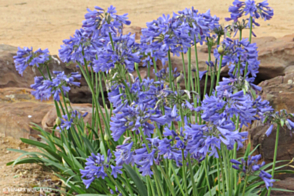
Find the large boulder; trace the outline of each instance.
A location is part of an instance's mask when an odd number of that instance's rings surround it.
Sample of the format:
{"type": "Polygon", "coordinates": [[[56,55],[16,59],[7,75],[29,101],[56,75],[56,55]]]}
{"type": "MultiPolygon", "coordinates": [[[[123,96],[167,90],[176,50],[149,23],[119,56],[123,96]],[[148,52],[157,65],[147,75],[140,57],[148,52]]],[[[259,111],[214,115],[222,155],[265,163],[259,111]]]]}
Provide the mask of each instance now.
{"type": "MultiPolygon", "coordinates": [[[[32,138],[39,139],[39,132],[32,128],[32,123],[36,124],[41,127],[46,131],[50,132],[55,124],[55,121],[57,117],[56,111],[53,100],[51,98],[50,100],[41,102],[36,100],[31,94],[32,89],[22,88],[0,88],[0,134],[4,134],[6,136],[10,136],[17,139],[22,138],[32,138]]],[[[72,109],[78,111],[82,114],[89,112],[87,116],[83,118],[84,122],[91,124],[92,120],[92,104],[71,104],[72,109]]],[[[100,113],[101,120],[103,130],[104,126],[103,119],[100,113]]],[[[105,111],[106,110],[102,109],[103,114],[105,117],[105,111]]]]}
{"type": "Polygon", "coordinates": [[[258,47],[260,64],[259,73],[257,77],[258,82],[259,82],[279,76],[282,76],[294,69],[294,34],[290,34],[292,35],[287,35],[281,38],[268,37],[264,37],[258,38],[253,39],[253,42],[256,42],[258,47]]]}
{"type": "Polygon", "coordinates": [[[0,133],[5,134],[5,136],[10,136],[16,138],[24,138],[37,137],[38,133],[30,127],[32,122],[40,126],[44,115],[52,108],[54,108],[54,104],[53,104],[52,100],[41,102],[35,101],[35,98],[31,94],[31,89],[21,88],[4,88],[0,90],[0,133]]]}
{"type": "MultiPolygon", "coordinates": [[[[294,113],[294,86],[293,82],[294,78],[294,72],[290,72],[283,76],[279,76],[269,80],[264,81],[259,84],[262,88],[260,95],[263,99],[269,100],[271,106],[277,111],[284,109],[289,113],[294,113]]],[[[276,134],[276,128],[275,126],[272,133],[268,138],[265,133],[270,125],[264,125],[256,120],[249,129],[250,137],[253,147],[260,145],[258,149],[258,153],[262,154],[263,158],[266,162],[271,162],[273,158],[274,147],[276,134]]],[[[278,152],[277,157],[278,160],[291,160],[294,156],[294,141],[292,136],[290,136],[290,131],[285,126],[280,129],[278,152]]]]}

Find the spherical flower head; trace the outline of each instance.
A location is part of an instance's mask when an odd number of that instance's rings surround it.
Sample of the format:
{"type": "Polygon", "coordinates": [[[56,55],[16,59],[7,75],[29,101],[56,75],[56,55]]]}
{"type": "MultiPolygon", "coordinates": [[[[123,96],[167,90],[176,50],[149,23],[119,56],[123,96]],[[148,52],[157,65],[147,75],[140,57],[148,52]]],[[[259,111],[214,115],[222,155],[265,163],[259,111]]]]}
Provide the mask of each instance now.
{"type": "Polygon", "coordinates": [[[268,6],[269,5],[267,1],[268,0],[266,0],[262,2],[257,4],[257,8],[261,16],[261,18],[263,18],[266,22],[266,20],[270,20],[273,16],[274,14],[273,9],[268,6]]]}
{"type": "Polygon", "coordinates": [[[80,169],[80,173],[82,174],[81,178],[86,178],[82,180],[84,181],[83,182],[86,186],[87,189],[95,179],[96,178],[101,178],[103,179],[108,176],[107,175],[105,171],[107,164],[105,163],[104,156],[98,153],[96,156],[93,152],[90,157],[86,159],[86,163],[85,164],[86,166],[84,170],[80,169]]]}
{"type": "Polygon", "coordinates": [[[83,27],[85,31],[91,34],[95,37],[106,37],[110,34],[114,37],[122,35],[123,24],[124,25],[130,25],[131,22],[129,21],[127,15],[129,14],[118,15],[116,14],[117,12],[115,7],[111,5],[106,11],[102,8],[95,6],[95,10],[93,10],[87,9],[88,13],[85,14],[85,19],[83,22],[83,27]]]}
{"type": "Polygon", "coordinates": [[[83,65],[85,61],[92,61],[97,58],[96,57],[97,50],[105,45],[105,39],[100,38],[94,39],[93,35],[87,32],[82,28],[77,30],[76,30],[73,36],[68,39],[63,40],[64,45],[61,45],[61,49],[59,49],[59,56],[62,61],[67,63],[72,61],[73,62],[77,62],[83,65]]]}
{"type": "MultiPolygon", "coordinates": [[[[206,41],[206,37],[209,36],[211,31],[219,26],[218,22],[219,18],[211,16],[209,10],[203,14],[198,14],[198,11],[193,9],[186,9],[178,12],[179,14],[174,13],[172,18],[168,15],[164,15],[156,20],[147,23],[147,29],[142,29],[141,44],[141,48],[147,57],[149,55],[156,60],[160,60],[164,65],[167,60],[168,51],[178,56],[181,52],[186,53],[191,45],[197,43],[202,43],[206,41]]],[[[145,60],[152,65],[152,60],[151,62],[148,57],[145,60]]]]}
{"type": "Polygon", "coordinates": [[[112,43],[109,42],[107,46],[106,46],[104,50],[97,53],[97,57],[93,62],[94,64],[93,69],[95,72],[104,71],[109,72],[109,70],[115,68],[115,65],[123,65],[128,72],[133,72],[134,70],[134,64],[136,63],[140,63],[140,59],[139,46],[140,45],[135,42],[135,34],[131,35],[132,34],[129,34],[118,37],[114,37],[112,43]]]}
{"type": "Polygon", "coordinates": [[[81,75],[73,71],[73,75],[68,75],[68,76],[63,72],[57,71],[53,71],[53,75],[55,75],[55,77],[50,79],[46,79],[42,77],[35,77],[35,83],[30,86],[36,91],[32,91],[32,95],[34,95],[36,99],[43,100],[48,100],[53,94],[53,99],[57,101],[59,101],[61,92],[63,91],[64,95],[66,95],[66,93],[70,91],[70,87],[66,85],[70,85],[79,86],[80,84],[79,82],[75,82],[74,79],[80,79],[81,75]]]}
{"type": "Polygon", "coordinates": [[[32,48],[30,49],[27,47],[22,48],[18,47],[18,50],[16,56],[13,56],[16,69],[19,73],[21,75],[23,75],[23,73],[28,66],[34,66],[38,67],[42,64],[43,64],[49,60],[49,53],[48,49],[43,50],[39,49],[34,52],[32,48]]]}
{"type": "Polygon", "coordinates": [[[255,3],[255,1],[253,0],[246,0],[245,3],[244,11],[246,16],[248,14],[252,17],[256,16],[256,13],[257,9],[255,3]]]}
{"type": "MultiPolygon", "coordinates": [[[[262,18],[266,21],[271,19],[274,13],[273,14],[273,9],[268,6],[269,5],[267,1],[267,0],[264,1],[256,4],[254,0],[246,0],[245,2],[237,0],[236,0],[233,2],[233,6],[230,6],[229,9],[230,14],[231,12],[231,16],[230,18],[226,18],[227,21],[233,20],[236,24],[237,20],[243,16],[243,14],[248,15],[254,20],[254,19],[262,18]]],[[[258,25],[255,21],[254,22],[252,22],[258,25]]]]}

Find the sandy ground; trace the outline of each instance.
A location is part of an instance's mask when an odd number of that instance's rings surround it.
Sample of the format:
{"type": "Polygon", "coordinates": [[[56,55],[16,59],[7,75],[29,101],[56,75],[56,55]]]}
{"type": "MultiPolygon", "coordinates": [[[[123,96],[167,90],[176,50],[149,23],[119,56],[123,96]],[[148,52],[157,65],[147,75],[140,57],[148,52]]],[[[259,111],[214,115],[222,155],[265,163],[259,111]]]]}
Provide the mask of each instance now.
{"type": "MultiPolygon", "coordinates": [[[[93,9],[95,5],[106,8],[110,5],[114,5],[117,9],[119,14],[128,13],[133,25],[137,26],[144,27],[146,22],[153,20],[163,14],[169,14],[185,8],[193,6],[201,12],[204,12],[210,8],[212,15],[217,15],[224,23],[224,18],[229,16],[228,7],[232,4],[233,0],[197,0],[195,1],[187,0],[99,0],[0,0],[0,44],[8,44],[16,46],[32,46],[36,49],[40,47],[43,48],[49,48],[52,54],[57,54],[63,39],[68,38],[76,29],[81,27],[82,21],[87,8],[93,9]]],[[[270,5],[274,8],[275,17],[270,21],[261,21],[261,27],[254,32],[259,36],[270,36],[281,37],[285,35],[294,33],[294,0],[269,0],[270,5]]]]}
{"type": "Polygon", "coordinates": [[[57,178],[49,168],[42,167],[36,164],[28,164],[12,166],[6,166],[6,163],[17,159],[21,154],[13,152],[6,150],[9,148],[23,150],[30,152],[35,152],[40,150],[29,146],[21,142],[20,140],[9,137],[5,137],[4,135],[0,135],[0,195],[3,196],[34,196],[45,195],[44,192],[51,193],[48,195],[53,196],[60,195],[53,189],[59,189],[61,185],[61,181],[57,178]],[[40,190],[33,189],[36,187],[47,187],[40,190]]]}

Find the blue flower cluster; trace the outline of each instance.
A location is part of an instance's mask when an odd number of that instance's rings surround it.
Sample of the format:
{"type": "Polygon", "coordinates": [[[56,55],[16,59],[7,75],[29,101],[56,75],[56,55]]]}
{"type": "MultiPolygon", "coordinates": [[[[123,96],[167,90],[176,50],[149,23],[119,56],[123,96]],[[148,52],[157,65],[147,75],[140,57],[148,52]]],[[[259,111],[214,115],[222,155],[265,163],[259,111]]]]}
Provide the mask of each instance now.
{"type": "Polygon", "coordinates": [[[231,159],[231,163],[233,163],[232,167],[237,170],[241,170],[245,175],[253,175],[258,171],[260,171],[259,177],[264,181],[267,189],[273,185],[272,183],[276,181],[274,179],[270,179],[273,177],[270,174],[261,169],[265,164],[265,162],[263,162],[260,164],[258,164],[258,162],[261,158],[261,155],[256,155],[254,156],[248,156],[247,161],[242,158],[241,161],[241,162],[237,160],[231,159]]]}
{"type": "Polygon", "coordinates": [[[123,61],[127,64],[130,63],[130,59],[134,58],[135,54],[131,54],[131,56],[127,56],[132,52],[130,50],[136,47],[131,47],[131,49],[126,52],[125,49],[131,45],[133,45],[132,41],[133,37],[129,36],[121,37],[122,33],[123,25],[128,25],[131,23],[127,19],[127,14],[121,15],[117,15],[115,7],[111,6],[106,11],[101,8],[96,6],[94,11],[88,9],[88,14],[85,14],[85,19],[82,28],[76,31],[74,35],[68,39],[63,40],[63,44],[64,43],[59,51],[59,56],[63,62],[77,62],[84,65],[87,64],[92,64],[93,61],[97,59],[97,55],[101,52],[100,57],[106,57],[106,59],[102,59],[98,58],[98,66],[97,70],[104,70],[104,68],[99,67],[99,64],[104,63],[102,61],[106,62],[109,64],[114,61],[115,63],[119,57],[125,57],[119,61],[123,61]],[[111,41],[112,37],[117,44],[115,52],[111,45],[111,41]],[[118,54],[122,52],[124,54],[118,54]],[[120,46],[123,44],[125,46],[120,46]],[[109,60],[112,62],[107,62],[109,60]]]}
{"type": "Polygon", "coordinates": [[[116,178],[118,173],[119,174],[122,174],[122,166],[114,166],[109,164],[112,155],[110,151],[110,149],[107,154],[107,160],[105,160],[105,157],[98,153],[96,156],[93,152],[90,157],[86,159],[86,166],[84,170],[81,169],[80,171],[82,175],[82,178],[86,178],[87,179],[83,179],[83,182],[86,186],[87,189],[95,179],[96,178],[101,178],[103,179],[109,175],[108,173],[107,175],[106,169],[110,167],[112,171],[111,174],[113,176],[116,178]]]}
{"type": "Polygon", "coordinates": [[[118,66],[124,66],[127,71],[132,72],[134,71],[134,63],[140,63],[140,57],[139,46],[140,45],[135,42],[135,34],[131,35],[130,34],[126,35],[123,35],[119,37],[114,37],[112,43],[109,42],[104,48],[104,49],[97,53],[97,57],[93,62],[94,64],[93,69],[95,72],[104,71],[102,72],[107,72],[111,69],[115,68],[116,64],[118,66]]]}
{"type": "MultiPolygon", "coordinates": [[[[229,38],[227,38],[222,42],[221,46],[223,47],[223,55],[222,66],[224,66],[228,65],[229,67],[229,75],[234,78],[238,75],[243,75],[246,65],[248,68],[248,72],[247,70],[246,76],[250,76],[254,78],[255,78],[258,71],[259,66],[260,62],[258,60],[258,53],[256,43],[251,43],[246,39],[242,39],[241,41],[237,40],[233,40],[229,38]]],[[[217,59],[219,59],[221,54],[219,52],[217,48],[214,50],[214,54],[217,59]]]]}
{"type": "MultiPolygon", "coordinates": [[[[213,18],[208,10],[205,14],[201,14],[196,10],[192,6],[192,9],[187,9],[180,11],[176,14],[174,13],[172,17],[164,15],[156,20],[147,23],[147,29],[142,29],[141,44],[141,50],[145,55],[149,55],[157,60],[157,59],[161,60],[164,66],[167,59],[167,54],[169,50],[174,54],[178,56],[180,52],[186,53],[189,47],[193,44],[198,43],[202,43],[206,41],[206,37],[210,35],[211,31],[219,26],[218,20],[220,19],[215,16],[213,18]]],[[[147,58],[149,63],[152,64],[151,59],[147,58]]]]}
{"type": "Polygon", "coordinates": [[[245,15],[249,15],[254,19],[263,18],[266,22],[266,20],[270,20],[273,16],[273,9],[268,6],[269,5],[267,1],[267,0],[264,1],[256,4],[254,0],[247,0],[244,2],[245,1],[234,0],[233,4],[234,5],[229,7],[229,12],[231,13],[231,17],[230,18],[226,18],[227,21],[232,20],[235,22],[245,14],[245,15]]]}
{"type": "Polygon", "coordinates": [[[30,49],[27,47],[22,48],[18,47],[18,50],[16,56],[13,56],[16,69],[19,73],[19,74],[23,75],[23,73],[28,66],[34,66],[38,67],[43,64],[49,60],[49,53],[48,49],[43,50],[39,49],[34,52],[32,48],[30,49]]]}
{"type": "Polygon", "coordinates": [[[64,72],[58,71],[52,71],[55,76],[55,77],[48,79],[47,79],[42,76],[36,76],[34,79],[35,83],[30,86],[36,91],[32,91],[32,95],[34,95],[36,99],[44,100],[48,100],[53,94],[53,100],[59,101],[61,92],[63,91],[64,95],[68,92],[69,92],[70,88],[68,85],[80,86],[80,83],[75,81],[75,79],[79,80],[81,79],[81,75],[77,72],[72,72],[68,77],[64,72]]]}
{"type": "Polygon", "coordinates": [[[57,129],[61,130],[60,131],[65,129],[68,130],[74,125],[75,121],[76,120],[77,120],[81,119],[81,115],[83,118],[86,117],[88,114],[88,112],[87,112],[82,115],[81,114],[81,113],[76,110],[73,110],[73,111],[67,114],[63,115],[62,114],[62,118],[59,118],[60,122],[61,123],[57,124],[57,129]]]}

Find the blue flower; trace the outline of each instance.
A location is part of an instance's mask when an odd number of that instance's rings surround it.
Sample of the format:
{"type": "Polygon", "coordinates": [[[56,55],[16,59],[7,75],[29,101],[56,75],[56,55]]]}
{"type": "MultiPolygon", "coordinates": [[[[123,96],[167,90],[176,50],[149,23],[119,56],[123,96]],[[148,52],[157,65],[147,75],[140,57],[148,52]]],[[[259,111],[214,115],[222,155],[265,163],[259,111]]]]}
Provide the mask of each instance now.
{"type": "Polygon", "coordinates": [[[105,71],[107,72],[111,69],[115,67],[115,65],[123,65],[128,72],[133,72],[134,70],[134,63],[140,63],[139,45],[135,41],[135,34],[132,35],[128,34],[129,35],[125,35],[118,37],[114,37],[113,40],[113,48],[111,43],[107,44],[104,49],[97,53],[97,57],[98,58],[93,61],[94,65],[93,68],[95,72],[101,71],[105,71]]]}
{"type": "Polygon", "coordinates": [[[115,157],[116,165],[120,166],[120,165],[133,163],[133,151],[132,153],[131,149],[133,145],[133,142],[125,144],[122,145],[118,145],[114,154],[116,158],[115,157]]]}
{"type": "Polygon", "coordinates": [[[267,1],[268,0],[264,0],[263,2],[257,4],[257,9],[258,9],[261,16],[261,18],[263,18],[266,22],[266,20],[270,20],[273,16],[274,14],[273,9],[268,6],[269,5],[267,1]]]}
{"type": "Polygon", "coordinates": [[[233,4],[234,5],[229,7],[229,12],[231,13],[231,17],[230,18],[226,18],[227,21],[234,20],[234,22],[237,22],[239,18],[240,18],[244,15],[242,14],[249,15],[254,18],[257,19],[261,17],[262,18],[265,20],[269,20],[272,18],[273,14],[273,9],[268,6],[269,5],[267,1],[267,0],[264,1],[260,3],[255,4],[255,1],[253,0],[246,0],[245,2],[237,0],[234,0],[233,4]]]}
{"type": "MultiPolygon", "coordinates": [[[[172,18],[168,15],[164,15],[156,20],[147,23],[147,29],[142,29],[141,44],[141,49],[145,54],[147,56],[149,55],[157,60],[161,60],[164,66],[167,59],[167,55],[168,51],[178,56],[180,52],[186,53],[189,47],[194,43],[194,38],[197,43],[202,43],[206,40],[206,36],[209,36],[211,30],[212,30],[219,26],[218,22],[219,18],[215,17],[211,17],[209,9],[205,14],[198,14],[198,11],[193,8],[177,12],[180,14],[174,14],[172,18]]],[[[145,64],[149,62],[152,65],[151,59],[147,57],[146,60],[145,64]]]]}
{"type": "Polygon", "coordinates": [[[265,183],[267,190],[268,188],[273,186],[273,182],[276,182],[274,181],[276,180],[272,179],[272,175],[271,175],[268,173],[262,170],[261,169],[259,176],[265,183]]]}
{"type": "Polygon", "coordinates": [[[34,78],[35,82],[35,83],[30,86],[36,91],[32,91],[32,95],[34,95],[36,99],[44,100],[48,100],[51,96],[52,94],[54,100],[58,101],[60,100],[61,88],[65,96],[67,94],[66,93],[70,91],[70,87],[66,85],[70,85],[79,86],[80,84],[81,83],[73,81],[76,79],[81,79],[81,75],[75,72],[71,73],[73,74],[71,75],[66,76],[64,72],[57,71],[53,71],[53,74],[56,76],[52,79],[46,79],[42,77],[38,76],[34,78]]]}
{"type": "Polygon", "coordinates": [[[16,69],[19,73],[19,74],[23,75],[23,73],[28,66],[34,66],[39,67],[41,63],[42,64],[43,64],[49,60],[49,53],[48,49],[43,50],[39,49],[34,52],[32,48],[30,49],[26,47],[22,48],[18,47],[18,50],[16,56],[13,56],[16,69]]]}
{"type": "MultiPolygon", "coordinates": [[[[258,59],[258,53],[256,43],[249,43],[248,39],[243,39],[240,41],[236,39],[237,40],[231,40],[230,38],[226,38],[222,43],[222,45],[224,48],[224,53],[222,63],[222,67],[228,65],[229,65],[229,74],[232,78],[237,77],[238,73],[236,70],[240,62],[239,76],[243,74],[246,66],[247,65],[248,70],[246,76],[252,75],[250,76],[254,78],[255,78],[257,73],[258,73],[259,65],[260,63],[258,59]]],[[[220,54],[218,52],[217,47],[214,51],[214,55],[218,60],[220,58],[220,54]]]]}
{"type": "Polygon", "coordinates": [[[260,171],[259,177],[264,181],[267,189],[270,187],[274,186],[273,185],[272,183],[276,181],[274,179],[270,179],[273,177],[271,175],[261,169],[261,167],[265,165],[265,161],[260,164],[258,164],[258,160],[259,161],[261,157],[260,153],[259,155],[252,156],[248,156],[247,161],[242,158],[241,161],[241,162],[237,160],[231,159],[230,162],[233,163],[232,167],[237,170],[240,170],[247,175],[253,175],[257,172],[260,171]]]}
{"type": "Polygon", "coordinates": [[[273,125],[270,125],[265,134],[266,134],[267,137],[270,135],[273,129],[273,125]]]}
{"type": "Polygon", "coordinates": [[[181,161],[182,161],[182,154],[181,150],[176,147],[177,146],[172,146],[172,139],[163,138],[163,139],[159,141],[158,150],[158,155],[162,155],[165,159],[175,160],[178,166],[179,166],[181,161]]]}
{"type": "Polygon", "coordinates": [[[134,161],[137,165],[139,169],[139,170],[142,174],[142,176],[144,176],[149,175],[150,177],[154,174],[153,173],[151,170],[152,165],[155,160],[155,154],[156,150],[154,148],[149,154],[146,147],[143,148],[135,150],[134,161]]]}
{"type": "Polygon", "coordinates": [[[105,172],[106,166],[104,158],[104,156],[98,153],[96,156],[93,152],[90,157],[86,159],[87,161],[85,164],[86,166],[84,170],[80,169],[80,173],[83,175],[81,177],[87,179],[83,179],[83,182],[86,186],[87,189],[95,179],[96,178],[100,178],[105,179],[103,178],[107,177],[107,173],[105,172]]]}
{"type": "Polygon", "coordinates": [[[124,167],[120,166],[116,166],[110,165],[110,166],[112,170],[111,175],[115,178],[117,178],[117,174],[122,174],[122,173],[121,169],[124,167]]]}

